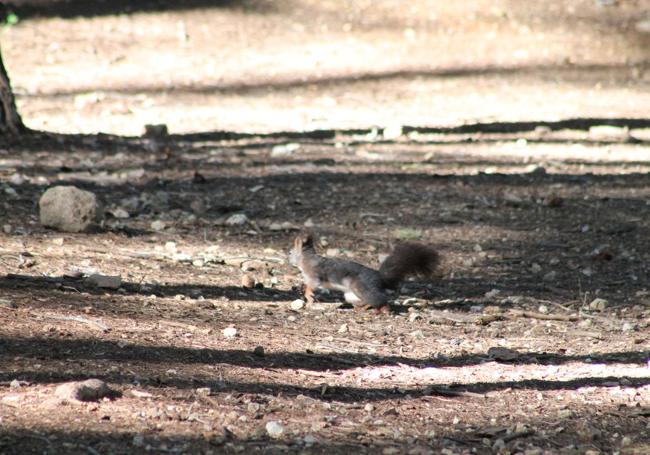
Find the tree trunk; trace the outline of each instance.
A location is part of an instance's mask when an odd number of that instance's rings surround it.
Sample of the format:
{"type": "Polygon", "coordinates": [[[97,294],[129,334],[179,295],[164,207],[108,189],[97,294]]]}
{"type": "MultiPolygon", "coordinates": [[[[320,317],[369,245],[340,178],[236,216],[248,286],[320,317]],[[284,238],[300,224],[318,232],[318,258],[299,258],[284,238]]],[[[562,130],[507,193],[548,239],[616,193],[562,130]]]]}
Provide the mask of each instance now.
{"type": "Polygon", "coordinates": [[[17,136],[26,131],[25,127],[15,105],[15,101],[9,78],[3,63],[1,53],[0,54],[0,136],[17,136]]]}

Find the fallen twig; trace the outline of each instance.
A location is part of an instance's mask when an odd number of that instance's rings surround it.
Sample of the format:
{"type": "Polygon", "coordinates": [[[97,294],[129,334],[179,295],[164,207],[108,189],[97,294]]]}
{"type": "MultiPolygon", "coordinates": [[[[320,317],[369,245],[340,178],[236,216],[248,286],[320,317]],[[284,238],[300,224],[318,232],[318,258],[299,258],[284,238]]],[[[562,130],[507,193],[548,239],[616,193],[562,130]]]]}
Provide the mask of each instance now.
{"type": "Polygon", "coordinates": [[[508,315],[519,317],[524,317],[543,320],[571,321],[576,321],[580,318],[576,315],[566,315],[548,314],[531,311],[521,310],[509,310],[508,315]]]}
{"type": "Polygon", "coordinates": [[[48,315],[43,316],[50,319],[66,321],[72,321],[81,323],[93,326],[99,329],[104,332],[110,331],[110,328],[98,322],[78,316],[70,316],[48,315]]]}
{"type": "Polygon", "coordinates": [[[520,438],[531,436],[535,434],[536,433],[532,430],[522,430],[524,431],[514,432],[503,436],[498,439],[504,440],[504,444],[515,439],[520,438]]]}
{"type": "Polygon", "coordinates": [[[594,332],[577,330],[572,330],[570,333],[575,336],[582,336],[599,339],[602,339],[602,333],[598,332],[594,332]]]}

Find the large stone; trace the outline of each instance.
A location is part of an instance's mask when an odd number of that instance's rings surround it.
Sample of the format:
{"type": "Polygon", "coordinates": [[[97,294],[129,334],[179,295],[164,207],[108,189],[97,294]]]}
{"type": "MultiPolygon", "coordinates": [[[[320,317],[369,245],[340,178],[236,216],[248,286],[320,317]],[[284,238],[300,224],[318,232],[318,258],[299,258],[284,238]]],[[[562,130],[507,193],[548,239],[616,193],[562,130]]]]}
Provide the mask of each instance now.
{"type": "Polygon", "coordinates": [[[96,222],[100,212],[99,206],[95,194],[87,191],[81,190],[73,186],[57,186],[49,189],[43,194],[39,201],[40,217],[40,221],[43,226],[54,228],[66,232],[81,232],[86,230],[92,226],[96,222]]]}
{"type": "Polygon", "coordinates": [[[94,286],[101,288],[112,289],[119,289],[122,284],[122,280],[120,276],[112,276],[97,274],[92,274],[85,279],[85,283],[89,285],[94,286]]]}
{"type": "Polygon", "coordinates": [[[60,398],[75,401],[95,401],[105,397],[110,397],[115,395],[115,393],[105,382],[98,379],[89,379],[84,381],[64,383],[57,387],[55,391],[55,395],[60,398]]]}

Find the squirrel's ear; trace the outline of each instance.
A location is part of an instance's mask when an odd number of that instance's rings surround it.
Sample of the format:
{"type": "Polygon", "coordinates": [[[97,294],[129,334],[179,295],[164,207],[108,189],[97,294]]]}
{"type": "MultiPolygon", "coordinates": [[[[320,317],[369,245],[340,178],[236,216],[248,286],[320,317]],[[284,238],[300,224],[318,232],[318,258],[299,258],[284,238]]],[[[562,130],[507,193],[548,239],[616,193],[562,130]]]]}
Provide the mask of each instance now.
{"type": "Polygon", "coordinates": [[[313,235],[311,232],[307,232],[303,231],[298,236],[295,241],[296,245],[300,244],[303,246],[313,246],[313,235]]]}
{"type": "Polygon", "coordinates": [[[300,232],[296,237],[294,240],[294,248],[298,249],[302,249],[305,245],[309,243],[310,239],[309,238],[309,234],[304,232],[300,232]]]}

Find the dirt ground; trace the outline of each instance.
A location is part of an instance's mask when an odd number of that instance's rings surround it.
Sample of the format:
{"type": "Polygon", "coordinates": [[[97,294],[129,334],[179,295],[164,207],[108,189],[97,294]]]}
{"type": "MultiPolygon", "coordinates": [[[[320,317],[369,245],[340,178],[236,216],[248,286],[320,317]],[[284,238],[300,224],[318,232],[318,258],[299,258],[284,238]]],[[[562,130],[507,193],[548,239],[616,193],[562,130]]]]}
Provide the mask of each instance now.
{"type": "Polygon", "coordinates": [[[52,131],[0,147],[0,453],[82,453],[86,454],[185,453],[573,454],[650,454],[650,119],[650,77],[645,24],[649,1],[550,1],[540,5],[513,1],[206,1],[78,2],[24,1],[14,7],[19,22],[2,30],[2,50],[24,120],[33,129],[52,131]],[[299,273],[287,263],[287,251],[297,231],[307,226],[319,235],[318,250],[324,255],[346,257],[374,267],[399,239],[413,239],[438,247],[444,259],[439,280],[405,282],[390,315],[354,312],[337,293],[319,293],[317,302],[299,309],[291,303],[301,298],[299,273]],[[97,193],[107,214],[101,226],[87,234],[60,233],[39,226],[37,203],[45,188],[68,183],[97,193]],[[99,378],[117,392],[110,398],[84,403],[61,400],[53,392],[62,382],[99,378]],[[85,280],[92,273],[122,277],[119,289],[99,289],[85,280]],[[167,124],[170,136],[141,137],[145,124],[167,124]],[[237,214],[247,215],[244,224],[228,223],[237,214]]]}

